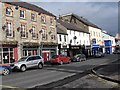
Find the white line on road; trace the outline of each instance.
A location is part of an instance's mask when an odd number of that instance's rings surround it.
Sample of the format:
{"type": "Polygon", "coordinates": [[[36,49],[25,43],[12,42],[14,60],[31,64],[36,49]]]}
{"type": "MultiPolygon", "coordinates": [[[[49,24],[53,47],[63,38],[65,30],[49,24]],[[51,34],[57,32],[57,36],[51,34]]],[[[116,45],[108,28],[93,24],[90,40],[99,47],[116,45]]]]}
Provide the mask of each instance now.
{"type": "Polygon", "coordinates": [[[5,85],[0,85],[0,87],[5,88],[19,88],[17,87],[9,86],[5,85]]]}

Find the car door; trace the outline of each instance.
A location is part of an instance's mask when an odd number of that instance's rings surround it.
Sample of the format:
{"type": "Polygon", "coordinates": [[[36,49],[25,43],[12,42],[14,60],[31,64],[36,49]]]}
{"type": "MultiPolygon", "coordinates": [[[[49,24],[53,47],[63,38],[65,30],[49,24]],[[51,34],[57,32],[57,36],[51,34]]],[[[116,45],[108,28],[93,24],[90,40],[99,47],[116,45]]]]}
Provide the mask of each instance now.
{"type": "Polygon", "coordinates": [[[33,62],[33,66],[37,66],[41,58],[39,57],[41,56],[36,56],[32,57],[34,58],[33,62]]]}
{"type": "Polygon", "coordinates": [[[26,64],[28,68],[33,66],[33,57],[28,57],[27,61],[26,59],[26,64]]]}

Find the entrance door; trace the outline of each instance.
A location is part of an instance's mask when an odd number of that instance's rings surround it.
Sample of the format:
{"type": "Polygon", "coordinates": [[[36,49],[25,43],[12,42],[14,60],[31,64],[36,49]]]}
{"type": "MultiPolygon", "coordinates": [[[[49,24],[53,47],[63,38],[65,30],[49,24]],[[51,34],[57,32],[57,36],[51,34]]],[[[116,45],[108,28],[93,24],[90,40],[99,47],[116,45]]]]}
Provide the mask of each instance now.
{"type": "Polygon", "coordinates": [[[48,61],[49,59],[49,57],[50,53],[46,51],[47,52],[43,52],[43,55],[44,61],[48,61]]]}

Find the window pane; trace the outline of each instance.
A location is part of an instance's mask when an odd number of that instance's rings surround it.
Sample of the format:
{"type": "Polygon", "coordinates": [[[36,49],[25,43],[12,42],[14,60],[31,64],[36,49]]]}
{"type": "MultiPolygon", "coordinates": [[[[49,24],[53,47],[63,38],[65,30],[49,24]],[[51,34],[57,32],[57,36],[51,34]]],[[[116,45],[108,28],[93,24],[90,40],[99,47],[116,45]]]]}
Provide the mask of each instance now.
{"type": "Polygon", "coordinates": [[[3,48],[3,52],[6,51],[8,51],[8,48],[3,48]]]}

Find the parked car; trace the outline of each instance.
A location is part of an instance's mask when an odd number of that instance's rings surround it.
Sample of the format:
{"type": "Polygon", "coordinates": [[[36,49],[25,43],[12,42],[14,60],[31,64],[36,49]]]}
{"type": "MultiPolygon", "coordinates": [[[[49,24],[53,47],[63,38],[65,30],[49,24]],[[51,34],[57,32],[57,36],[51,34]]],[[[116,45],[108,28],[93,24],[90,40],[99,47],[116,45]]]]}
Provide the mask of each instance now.
{"type": "Polygon", "coordinates": [[[101,52],[99,52],[95,54],[94,57],[99,58],[100,57],[104,57],[105,54],[101,52]]]}
{"type": "Polygon", "coordinates": [[[34,55],[36,56],[29,56],[20,58],[18,61],[12,64],[9,65],[13,68],[11,69],[17,69],[23,72],[27,70],[26,69],[34,67],[38,67],[40,69],[44,68],[43,67],[44,61],[42,57],[38,55],[34,55]]]}
{"type": "Polygon", "coordinates": [[[51,59],[50,60],[51,64],[56,63],[60,64],[61,65],[64,63],[70,63],[71,62],[70,57],[63,55],[53,55],[51,59]]]}
{"type": "Polygon", "coordinates": [[[120,50],[117,50],[112,53],[114,54],[120,54],[120,50]]]}
{"type": "Polygon", "coordinates": [[[86,60],[86,56],[83,54],[79,54],[75,55],[72,59],[72,61],[85,61],[86,60]]]}
{"type": "Polygon", "coordinates": [[[10,66],[7,64],[0,64],[0,74],[5,76],[6,75],[10,74],[12,70],[10,66]]]}

